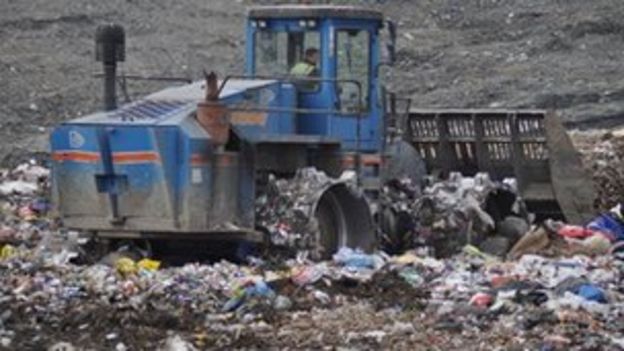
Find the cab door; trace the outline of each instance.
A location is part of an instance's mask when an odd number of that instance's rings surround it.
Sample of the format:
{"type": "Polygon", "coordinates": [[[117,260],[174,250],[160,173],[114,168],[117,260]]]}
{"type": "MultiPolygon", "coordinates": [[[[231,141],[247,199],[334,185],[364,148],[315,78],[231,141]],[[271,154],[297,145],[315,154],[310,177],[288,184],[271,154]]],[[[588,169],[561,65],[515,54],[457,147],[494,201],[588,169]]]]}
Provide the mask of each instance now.
{"type": "Polygon", "coordinates": [[[349,149],[358,149],[362,151],[377,151],[380,145],[381,132],[382,128],[376,86],[375,67],[378,61],[377,38],[378,31],[376,26],[370,25],[355,24],[347,22],[337,22],[333,28],[333,53],[335,58],[334,73],[336,80],[336,109],[341,112],[335,114],[332,121],[331,134],[341,137],[344,141],[344,146],[349,149]]]}

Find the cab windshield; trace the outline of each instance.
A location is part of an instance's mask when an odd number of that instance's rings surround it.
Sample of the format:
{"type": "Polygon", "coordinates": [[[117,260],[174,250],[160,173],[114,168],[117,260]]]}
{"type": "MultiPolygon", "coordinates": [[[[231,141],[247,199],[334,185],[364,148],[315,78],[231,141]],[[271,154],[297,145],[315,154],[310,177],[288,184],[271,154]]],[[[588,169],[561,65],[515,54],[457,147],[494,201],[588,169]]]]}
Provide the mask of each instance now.
{"type": "MultiPolygon", "coordinates": [[[[293,32],[277,31],[257,31],[255,35],[255,74],[263,76],[288,76],[297,63],[304,62],[306,50],[313,48],[318,50],[320,47],[320,33],[316,31],[293,32]]],[[[317,65],[316,70],[320,72],[320,61],[317,65]]]]}

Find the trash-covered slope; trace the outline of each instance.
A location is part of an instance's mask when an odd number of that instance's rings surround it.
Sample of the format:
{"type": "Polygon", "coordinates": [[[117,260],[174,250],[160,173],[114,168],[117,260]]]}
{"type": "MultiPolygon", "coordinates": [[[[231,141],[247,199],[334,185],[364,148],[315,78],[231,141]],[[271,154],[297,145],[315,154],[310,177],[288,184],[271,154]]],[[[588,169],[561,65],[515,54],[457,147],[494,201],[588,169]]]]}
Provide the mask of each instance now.
{"type": "Polygon", "coordinates": [[[52,349],[65,351],[78,349],[115,350],[152,349],[174,351],[209,349],[276,348],[292,349],[341,348],[427,350],[480,350],[525,348],[546,350],[617,349],[624,347],[624,335],[621,322],[624,309],[622,286],[624,224],[621,210],[602,214],[621,222],[617,228],[606,229],[598,225],[585,228],[549,221],[512,240],[513,247],[505,260],[506,247],[497,257],[469,243],[478,237],[464,231],[487,236],[500,218],[491,217],[482,197],[496,187],[486,178],[460,178],[433,184],[422,192],[435,207],[432,221],[422,221],[422,208],[408,197],[395,197],[395,205],[413,213],[418,230],[412,232],[411,249],[394,257],[381,252],[367,253],[342,247],[329,261],[313,262],[300,254],[276,259],[270,251],[258,256],[249,256],[237,264],[205,257],[178,265],[124,246],[96,261],[87,238],[59,227],[49,212],[47,170],[33,162],[0,173],[0,350],[52,349]],[[448,240],[447,249],[455,248],[445,259],[435,258],[437,235],[463,236],[463,240],[448,240]]]}
{"type": "Polygon", "coordinates": [[[617,129],[607,130],[602,129],[590,130],[582,132],[576,131],[571,134],[572,139],[576,147],[584,157],[584,164],[587,172],[592,176],[597,194],[595,204],[595,208],[599,210],[606,210],[624,201],[624,131],[620,128],[617,129]]]}

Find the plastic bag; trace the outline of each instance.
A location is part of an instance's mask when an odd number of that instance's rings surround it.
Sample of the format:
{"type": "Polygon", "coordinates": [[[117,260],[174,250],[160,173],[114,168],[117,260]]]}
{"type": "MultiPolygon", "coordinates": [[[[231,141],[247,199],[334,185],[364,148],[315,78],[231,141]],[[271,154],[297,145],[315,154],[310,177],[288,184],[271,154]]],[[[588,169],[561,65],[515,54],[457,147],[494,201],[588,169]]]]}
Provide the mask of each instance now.
{"type": "Polygon", "coordinates": [[[0,251],[0,259],[7,259],[15,255],[16,253],[17,252],[15,247],[11,245],[4,245],[0,251]]]}
{"type": "Polygon", "coordinates": [[[144,269],[150,271],[157,271],[160,267],[161,263],[160,261],[144,258],[137,263],[137,266],[142,269],[144,269]]]}
{"type": "Polygon", "coordinates": [[[138,269],[136,263],[132,259],[124,257],[118,259],[115,264],[116,269],[120,274],[125,275],[129,275],[137,273],[138,269]]]}

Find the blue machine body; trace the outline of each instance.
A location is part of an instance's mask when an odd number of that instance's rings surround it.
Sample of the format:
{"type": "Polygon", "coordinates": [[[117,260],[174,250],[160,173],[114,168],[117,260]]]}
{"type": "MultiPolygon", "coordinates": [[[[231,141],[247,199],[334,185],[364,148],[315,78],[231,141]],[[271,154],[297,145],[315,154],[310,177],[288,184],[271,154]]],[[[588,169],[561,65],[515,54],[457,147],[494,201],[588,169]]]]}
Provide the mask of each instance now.
{"type": "Polygon", "coordinates": [[[345,157],[361,151],[373,155],[379,153],[382,140],[382,113],[378,98],[378,80],[374,73],[379,60],[379,30],[382,23],[381,14],[352,9],[346,12],[318,6],[276,12],[266,8],[251,10],[247,26],[246,78],[226,78],[218,103],[230,108],[228,115],[231,127],[230,142],[224,147],[215,144],[210,134],[196,119],[197,106],[204,101],[205,85],[203,81],[166,89],[111,111],[97,113],[62,123],[51,134],[53,197],[55,209],[67,227],[88,230],[111,236],[140,235],[146,233],[249,233],[254,231],[254,206],[258,171],[273,171],[288,164],[288,170],[313,164],[322,168],[339,168],[345,157]],[[295,33],[304,30],[315,30],[319,35],[321,59],[319,72],[320,86],[315,92],[302,93],[290,80],[259,78],[256,69],[257,35],[262,31],[295,33]],[[364,31],[368,40],[368,75],[363,91],[362,102],[366,107],[360,117],[341,113],[337,77],[337,34],[339,30],[364,31]]]}

